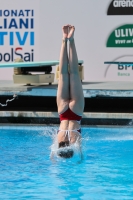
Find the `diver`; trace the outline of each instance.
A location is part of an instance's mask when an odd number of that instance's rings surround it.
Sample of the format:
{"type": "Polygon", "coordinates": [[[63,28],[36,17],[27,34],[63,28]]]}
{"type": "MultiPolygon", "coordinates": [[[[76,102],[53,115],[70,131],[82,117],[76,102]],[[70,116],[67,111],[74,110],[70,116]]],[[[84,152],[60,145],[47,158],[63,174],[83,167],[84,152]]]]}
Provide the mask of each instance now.
{"type": "Polygon", "coordinates": [[[71,147],[74,143],[78,144],[80,149],[81,131],[81,120],[84,108],[84,99],[82,86],[79,74],[78,59],[75,44],[74,37],[75,27],[70,25],[65,25],[62,29],[63,33],[63,37],[62,42],[60,54],[59,71],[59,79],[57,95],[57,103],[58,111],[60,119],[60,125],[57,136],[58,147],[59,151],[58,152],[58,156],[65,158],[70,158],[74,155],[74,151],[71,147]],[[67,43],[69,40],[69,56],[68,54],[67,47],[67,43]]]}

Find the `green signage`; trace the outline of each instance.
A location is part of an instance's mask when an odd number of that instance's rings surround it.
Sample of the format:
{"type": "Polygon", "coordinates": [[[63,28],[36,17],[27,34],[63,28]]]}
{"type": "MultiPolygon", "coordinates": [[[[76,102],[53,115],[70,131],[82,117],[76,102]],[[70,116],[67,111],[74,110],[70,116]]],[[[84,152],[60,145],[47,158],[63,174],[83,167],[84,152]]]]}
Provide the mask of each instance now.
{"type": "Polygon", "coordinates": [[[121,26],[114,30],[110,35],[107,41],[106,46],[106,47],[123,48],[129,48],[133,47],[133,24],[127,24],[122,26],[121,26]]]}

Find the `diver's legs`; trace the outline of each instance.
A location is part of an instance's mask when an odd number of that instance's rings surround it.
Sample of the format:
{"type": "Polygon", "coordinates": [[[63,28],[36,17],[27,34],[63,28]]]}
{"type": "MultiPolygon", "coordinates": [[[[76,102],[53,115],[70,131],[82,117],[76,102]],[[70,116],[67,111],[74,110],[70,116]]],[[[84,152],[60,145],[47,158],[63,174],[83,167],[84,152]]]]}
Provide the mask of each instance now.
{"type": "Polygon", "coordinates": [[[69,56],[70,74],[70,98],[71,100],[69,104],[70,109],[75,113],[79,115],[82,115],[84,107],[84,99],[82,86],[79,74],[78,65],[78,59],[75,45],[74,38],[74,33],[75,29],[74,26],[70,26],[69,28],[69,32],[68,37],[70,42],[69,49],[69,56]]]}
{"type": "Polygon", "coordinates": [[[69,93],[69,80],[68,67],[68,63],[67,46],[67,41],[68,29],[68,25],[63,27],[63,39],[61,47],[60,55],[59,70],[59,80],[57,94],[57,99],[58,113],[60,114],[67,110],[67,109],[69,106],[69,98],[70,100],[69,93]]]}

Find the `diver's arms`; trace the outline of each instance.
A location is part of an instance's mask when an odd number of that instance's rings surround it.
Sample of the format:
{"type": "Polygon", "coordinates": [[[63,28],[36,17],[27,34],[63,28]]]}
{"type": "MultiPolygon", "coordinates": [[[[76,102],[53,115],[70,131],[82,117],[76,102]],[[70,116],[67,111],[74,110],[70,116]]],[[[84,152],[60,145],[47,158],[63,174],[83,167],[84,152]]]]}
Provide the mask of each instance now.
{"type": "Polygon", "coordinates": [[[53,150],[50,154],[50,159],[53,160],[54,160],[54,154],[53,150]]]}

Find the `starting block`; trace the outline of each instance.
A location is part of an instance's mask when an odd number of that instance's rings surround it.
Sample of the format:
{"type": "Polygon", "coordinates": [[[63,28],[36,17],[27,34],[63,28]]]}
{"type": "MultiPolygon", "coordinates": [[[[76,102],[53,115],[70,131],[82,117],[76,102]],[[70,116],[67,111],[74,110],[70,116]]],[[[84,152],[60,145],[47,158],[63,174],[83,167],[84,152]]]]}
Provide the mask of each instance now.
{"type": "Polygon", "coordinates": [[[52,66],[58,65],[59,63],[59,61],[51,61],[33,62],[23,62],[23,60],[19,58],[20,59],[16,59],[14,63],[2,63],[0,64],[0,68],[7,68],[11,67],[15,69],[14,70],[13,80],[15,84],[26,84],[28,85],[36,83],[39,84],[47,83],[52,84],[54,81],[55,74],[50,72],[52,72],[52,66]]]}
{"type": "MultiPolygon", "coordinates": [[[[15,84],[24,84],[28,85],[35,84],[40,84],[47,83],[50,85],[54,82],[55,76],[55,74],[50,72],[52,72],[52,66],[57,66],[56,69],[56,78],[58,81],[59,77],[59,66],[56,65],[59,65],[59,61],[50,61],[32,62],[23,62],[23,60],[19,58],[17,59],[16,59],[14,63],[0,63],[0,68],[7,68],[11,67],[14,68],[13,80],[15,84]]],[[[84,61],[78,61],[79,65],[79,73],[81,80],[81,82],[84,78],[84,67],[82,66],[83,62],[84,61]]]]}
{"type": "MultiPolygon", "coordinates": [[[[37,83],[36,84],[50,83],[48,84],[51,85],[54,81],[54,73],[51,73],[52,69],[52,66],[57,64],[58,62],[59,61],[54,61],[52,62],[43,62],[35,63],[37,62],[31,63],[24,63],[26,67],[22,66],[20,68],[16,67],[14,69],[14,73],[13,77],[14,83],[21,84],[26,84],[28,85],[37,83]],[[35,72],[40,73],[38,72],[43,72],[46,74],[31,74],[31,72],[35,72]]],[[[16,63],[18,64],[23,63],[23,60],[21,59],[16,59],[15,62],[16,63]]]]}

